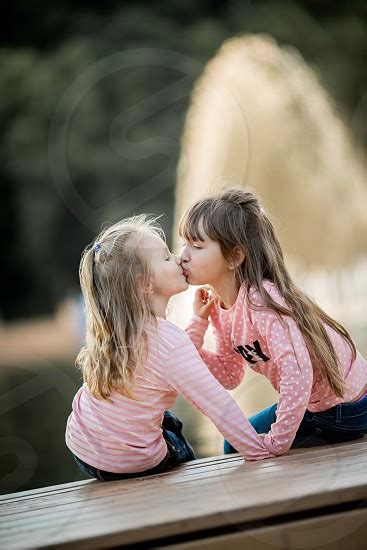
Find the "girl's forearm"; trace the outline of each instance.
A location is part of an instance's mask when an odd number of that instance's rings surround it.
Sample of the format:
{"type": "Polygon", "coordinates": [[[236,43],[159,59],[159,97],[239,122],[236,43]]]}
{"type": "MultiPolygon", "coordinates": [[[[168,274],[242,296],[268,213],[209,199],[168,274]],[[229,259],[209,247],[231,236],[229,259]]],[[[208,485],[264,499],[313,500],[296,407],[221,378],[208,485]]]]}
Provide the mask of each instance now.
{"type": "Polygon", "coordinates": [[[195,346],[206,365],[215,378],[227,389],[234,389],[240,384],[244,376],[245,369],[243,358],[231,348],[228,348],[217,332],[215,336],[216,342],[216,351],[214,352],[203,348],[204,336],[210,322],[194,315],[191,320],[185,331],[195,346]]]}

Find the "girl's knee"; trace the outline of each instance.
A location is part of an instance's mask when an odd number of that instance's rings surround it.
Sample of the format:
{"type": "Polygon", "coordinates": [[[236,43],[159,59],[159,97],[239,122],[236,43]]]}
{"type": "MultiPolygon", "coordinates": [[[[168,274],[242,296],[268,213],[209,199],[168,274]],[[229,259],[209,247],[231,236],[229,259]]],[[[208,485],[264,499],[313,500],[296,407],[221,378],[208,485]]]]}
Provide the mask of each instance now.
{"type": "Polygon", "coordinates": [[[230,454],[238,452],[227,440],[224,440],[224,454],[230,454]]]}
{"type": "Polygon", "coordinates": [[[250,423],[257,433],[267,433],[271,430],[271,426],[276,420],[276,416],[277,404],[274,405],[252,416],[248,419],[250,423]]]}
{"type": "Polygon", "coordinates": [[[183,427],[183,423],[181,421],[175,414],[168,410],[164,412],[163,426],[167,429],[168,429],[176,433],[181,431],[183,427]]]}

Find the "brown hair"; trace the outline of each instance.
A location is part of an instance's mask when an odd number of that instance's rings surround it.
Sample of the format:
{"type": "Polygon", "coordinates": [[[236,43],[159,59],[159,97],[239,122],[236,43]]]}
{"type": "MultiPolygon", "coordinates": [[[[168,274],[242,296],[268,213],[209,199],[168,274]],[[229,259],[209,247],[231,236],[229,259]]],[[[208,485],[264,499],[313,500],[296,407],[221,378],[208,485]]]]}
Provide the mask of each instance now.
{"type": "Polygon", "coordinates": [[[156,321],[145,294],[142,289],[149,283],[150,271],[146,256],[140,244],[140,239],[143,233],[150,232],[165,240],[164,232],[157,224],[156,219],[148,219],[146,215],[140,215],[123,220],[103,230],[92,244],[85,249],[82,255],[79,271],[80,283],[84,299],[86,316],[86,345],[80,350],[75,363],[83,374],[83,379],[94,397],[111,401],[108,397],[113,388],[126,397],[134,398],[132,393],[136,372],[144,366],[147,350],[147,339],[145,331],[146,321],[156,321]]]}
{"type": "Polygon", "coordinates": [[[295,285],[286,267],[282,250],[273,226],[253,191],[236,188],[228,188],[217,194],[212,194],[205,196],[188,209],[179,225],[179,234],[187,240],[204,240],[200,232],[200,222],[208,237],[219,244],[223,255],[228,262],[236,262],[235,250],[238,246],[245,255],[244,261],[235,269],[235,279],[238,285],[246,284],[246,303],[253,309],[272,309],[281,319],[281,315],[292,317],[303,335],[313,364],[318,362],[321,369],[335,395],[343,398],[345,387],[339,369],[339,360],[325,328],[324,323],[340,334],[349,343],[354,359],[356,355],[356,348],[347,330],[340,324],[329,316],[308,296],[295,285]],[[275,301],[263,286],[264,279],[273,282],[284,299],[287,307],[283,307],[275,301]],[[249,291],[252,286],[258,291],[264,304],[261,308],[250,300],[249,291]]]}

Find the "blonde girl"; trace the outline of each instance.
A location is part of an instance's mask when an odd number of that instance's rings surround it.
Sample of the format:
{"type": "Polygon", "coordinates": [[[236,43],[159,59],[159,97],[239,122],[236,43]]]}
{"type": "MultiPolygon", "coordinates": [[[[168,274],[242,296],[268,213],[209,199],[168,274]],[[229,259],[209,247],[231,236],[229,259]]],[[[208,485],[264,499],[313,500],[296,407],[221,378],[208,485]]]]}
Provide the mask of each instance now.
{"type": "MultiPolygon", "coordinates": [[[[367,365],[344,327],[325,313],[316,303],[295,285],[286,267],[281,247],[272,225],[257,197],[250,191],[230,187],[216,195],[205,196],[188,209],[180,224],[179,231],[183,239],[182,264],[188,283],[195,285],[209,285],[212,291],[210,296],[204,287],[196,291],[194,307],[195,314],[187,331],[208,368],[226,389],[234,389],[243,379],[246,365],[257,373],[265,375],[279,394],[279,402],[248,419],[251,425],[261,437],[266,449],[275,455],[281,455],[291,447],[344,441],[358,438],[367,433],[367,365]],[[216,352],[203,349],[203,337],[210,322],[213,327],[216,340],[216,352]]],[[[235,447],[225,441],[225,452],[235,452],[235,447]]]]}
{"type": "Polygon", "coordinates": [[[162,231],[154,220],[143,215],[124,220],[104,230],[84,252],[80,264],[80,281],[86,309],[86,342],[75,361],[82,372],[84,383],[75,396],[66,429],[66,443],[79,467],[86,475],[103,480],[110,480],[162,472],[180,463],[195,459],[194,451],[183,435],[181,421],[169,411],[179,394],[211,419],[224,436],[248,459],[272,456],[262,443],[261,439],[252,428],[236,403],[206,367],[187,334],[165,318],[168,301],[174,295],[189,288],[181,266],[181,259],[168,251],[162,231]]]}

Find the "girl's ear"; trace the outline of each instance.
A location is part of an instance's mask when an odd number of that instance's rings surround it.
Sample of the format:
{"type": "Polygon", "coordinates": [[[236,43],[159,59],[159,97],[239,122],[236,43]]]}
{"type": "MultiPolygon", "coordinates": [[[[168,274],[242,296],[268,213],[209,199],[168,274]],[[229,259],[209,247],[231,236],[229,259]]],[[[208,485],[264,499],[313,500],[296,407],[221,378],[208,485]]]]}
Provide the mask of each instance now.
{"type": "Polygon", "coordinates": [[[148,284],[143,285],[143,276],[141,275],[137,275],[137,280],[140,286],[143,293],[149,294],[153,294],[154,290],[154,285],[152,279],[149,279],[149,280],[148,284]]]}
{"type": "Polygon", "coordinates": [[[153,294],[154,292],[154,286],[152,280],[150,280],[145,290],[145,292],[149,294],[153,294]]]}
{"type": "Polygon", "coordinates": [[[245,258],[245,254],[242,249],[238,246],[236,246],[233,251],[233,258],[229,263],[229,269],[233,270],[238,267],[242,264],[245,258]]]}

